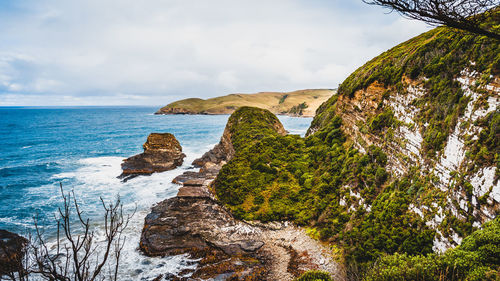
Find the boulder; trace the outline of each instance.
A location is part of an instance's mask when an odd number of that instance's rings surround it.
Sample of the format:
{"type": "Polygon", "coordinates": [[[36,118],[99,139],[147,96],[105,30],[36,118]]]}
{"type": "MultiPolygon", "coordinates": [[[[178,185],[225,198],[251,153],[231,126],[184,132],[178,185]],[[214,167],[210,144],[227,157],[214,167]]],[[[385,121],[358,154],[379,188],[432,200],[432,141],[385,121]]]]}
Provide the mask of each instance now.
{"type": "Polygon", "coordinates": [[[163,201],[152,208],[152,212],[146,216],[140,243],[140,249],[149,256],[161,256],[194,251],[201,251],[211,246],[229,255],[237,255],[246,254],[257,251],[264,243],[259,239],[260,230],[245,223],[234,219],[231,214],[198,187],[193,187],[186,190],[186,195],[182,190],[180,195],[163,201]]]}
{"type": "Polygon", "coordinates": [[[260,237],[260,229],[243,222],[234,219],[229,212],[215,201],[205,186],[183,186],[177,196],[163,201],[154,207],[151,212],[146,218],[140,241],[140,248],[147,256],[165,256],[183,254],[187,254],[192,258],[198,260],[196,269],[188,279],[183,279],[182,274],[166,280],[247,280],[251,281],[266,280],[268,268],[267,259],[268,255],[262,249],[265,243],[260,237]]]}
{"type": "Polygon", "coordinates": [[[26,247],[28,243],[28,240],[14,233],[4,230],[0,230],[0,276],[15,272],[21,271],[23,267],[22,261],[24,256],[26,247]]]}
{"type": "Polygon", "coordinates": [[[144,152],[126,159],[122,164],[122,174],[118,177],[125,181],[139,175],[148,175],[157,172],[161,172],[171,170],[181,165],[182,165],[185,155],[182,151],[182,147],[176,138],[171,133],[153,133],[148,136],[146,143],[143,146],[144,152]]]}

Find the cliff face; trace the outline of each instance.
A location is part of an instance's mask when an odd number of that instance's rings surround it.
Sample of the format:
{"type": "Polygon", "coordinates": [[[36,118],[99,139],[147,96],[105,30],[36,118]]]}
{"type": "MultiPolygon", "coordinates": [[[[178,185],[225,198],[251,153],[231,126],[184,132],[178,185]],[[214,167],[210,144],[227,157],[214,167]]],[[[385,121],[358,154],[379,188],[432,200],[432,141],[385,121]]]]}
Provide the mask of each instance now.
{"type": "Polygon", "coordinates": [[[408,207],[410,211],[422,218],[426,224],[437,232],[434,241],[434,250],[441,251],[458,244],[469,231],[464,231],[464,225],[478,227],[483,223],[496,217],[500,210],[499,156],[500,152],[499,110],[500,100],[500,47],[498,43],[478,36],[456,33],[446,28],[438,28],[421,35],[390,50],[369,62],[350,76],[339,88],[338,95],[320,107],[308,133],[310,135],[327,127],[335,115],[342,119],[342,128],[357,149],[364,153],[371,144],[381,148],[388,157],[387,168],[392,178],[411,178],[417,173],[418,178],[426,182],[426,186],[408,207]]]}
{"type": "Polygon", "coordinates": [[[233,143],[240,147],[242,142],[247,142],[241,139],[242,131],[248,132],[254,130],[273,131],[280,135],[286,135],[287,133],[280,121],[272,114],[268,111],[256,108],[248,107],[242,107],[233,114],[229,118],[220,141],[213,149],[204,154],[201,158],[197,159],[193,162],[193,165],[203,167],[208,162],[210,162],[221,166],[234,158],[236,152],[233,143]]]}
{"type": "Polygon", "coordinates": [[[266,221],[287,220],[309,227],[312,235],[341,247],[345,260],[367,264],[386,254],[401,253],[412,255],[444,251],[461,243],[462,238],[472,233],[500,212],[499,196],[500,122],[499,101],[500,48],[497,41],[440,27],[409,40],[371,60],[346,79],[336,94],[319,107],[306,137],[275,135],[262,130],[242,131],[240,146],[234,145],[234,156],[221,170],[214,182],[214,189],[218,198],[238,219],[266,221]]]}
{"type": "Polygon", "coordinates": [[[193,98],[177,101],[167,105],[156,112],[156,114],[231,114],[237,109],[244,106],[251,106],[269,110],[275,114],[308,117],[313,117],[316,110],[322,103],[335,93],[335,90],[323,89],[309,89],[290,92],[264,92],[253,94],[232,94],[205,100],[197,98],[193,98]]]}

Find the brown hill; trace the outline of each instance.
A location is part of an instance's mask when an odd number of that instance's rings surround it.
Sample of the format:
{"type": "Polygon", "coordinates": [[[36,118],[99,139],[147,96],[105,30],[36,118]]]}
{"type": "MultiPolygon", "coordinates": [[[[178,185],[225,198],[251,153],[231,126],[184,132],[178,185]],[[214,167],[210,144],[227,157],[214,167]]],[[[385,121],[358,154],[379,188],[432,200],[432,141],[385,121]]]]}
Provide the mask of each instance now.
{"type": "Polygon", "coordinates": [[[234,94],[208,99],[191,98],[178,101],[171,103],[157,111],[155,114],[231,114],[237,109],[243,106],[249,106],[261,108],[269,110],[275,114],[308,117],[313,117],[318,107],[329,98],[336,93],[336,90],[324,89],[309,89],[290,92],[262,92],[254,94],[234,94]]]}

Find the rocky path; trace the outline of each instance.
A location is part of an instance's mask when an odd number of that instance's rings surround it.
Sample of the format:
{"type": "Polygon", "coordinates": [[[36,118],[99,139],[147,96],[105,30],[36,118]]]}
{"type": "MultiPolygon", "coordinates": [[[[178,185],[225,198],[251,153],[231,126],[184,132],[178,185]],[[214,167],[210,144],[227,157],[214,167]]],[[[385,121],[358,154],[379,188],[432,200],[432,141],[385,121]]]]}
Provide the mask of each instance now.
{"type": "Polygon", "coordinates": [[[275,257],[275,262],[270,273],[270,280],[292,280],[298,275],[305,271],[315,269],[329,272],[335,280],[345,280],[345,275],[342,268],[334,259],[328,246],[322,244],[318,241],[312,238],[301,228],[285,223],[281,227],[269,228],[269,226],[262,236],[265,242],[265,247],[269,247],[275,257]]]}

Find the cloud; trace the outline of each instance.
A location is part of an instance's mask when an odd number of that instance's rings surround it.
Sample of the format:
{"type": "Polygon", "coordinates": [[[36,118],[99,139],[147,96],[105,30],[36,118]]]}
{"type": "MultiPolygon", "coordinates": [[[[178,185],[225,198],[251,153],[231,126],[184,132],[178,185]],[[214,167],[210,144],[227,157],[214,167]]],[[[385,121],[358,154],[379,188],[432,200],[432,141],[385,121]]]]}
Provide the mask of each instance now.
{"type": "Polygon", "coordinates": [[[103,1],[21,0],[7,6],[0,6],[0,105],[73,105],[147,104],[159,106],[179,98],[196,97],[210,97],[236,92],[283,91],[307,88],[334,88],[354,70],[368,60],[396,44],[427,30],[424,24],[403,19],[395,15],[385,15],[383,10],[353,1],[291,0],[262,1],[195,0],[107,0],[103,1]]]}

